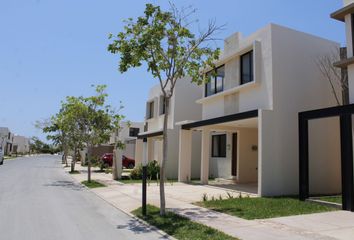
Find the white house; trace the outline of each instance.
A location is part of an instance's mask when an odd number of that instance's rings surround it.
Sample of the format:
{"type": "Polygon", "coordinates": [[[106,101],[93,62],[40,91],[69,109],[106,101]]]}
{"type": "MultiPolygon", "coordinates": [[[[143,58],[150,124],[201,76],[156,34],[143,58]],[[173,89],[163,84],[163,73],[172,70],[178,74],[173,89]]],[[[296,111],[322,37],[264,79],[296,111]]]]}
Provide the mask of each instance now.
{"type": "Polygon", "coordinates": [[[118,139],[123,143],[124,143],[125,147],[122,152],[122,155],[124,155],[129,158],[135,159],[135,154],[136,142],[138,134],[143,131],[144,122],[122,122],[121,125],[121,130],[117,133],[112,133],[109,144],[114,145],[117,139],[118,141],[118,139]]]}
{"type": "MultiPolygon", "coordinates": [[[[170,100],[169,107],[168,130],[168,155],[166,165],[166,177],[169,179],[178,179],[178,162],[179,140],[179,126],[176,126],[177,123],[186,119],[193,120],[197,120],[201,118],[202,112],[202,106],[196,103],[196,100],[202,95],[202,88],[194,83],[192,83],[190,78],[182,78],[177,81],[173,97],[170,100]]],[[[143,142],[145,138],[147,146],[147,161],[156,160],[161,164],[162,156],[162,140],[163,120],[165,112],[164,101],[159,83],[150,89],[149,96],[146,105],[146,114],[144,132],[139,133],[136,151],[136,161],[141,163],[143,156],[143,142]]],[[[194,146],[191,152],[192,156],[196,159],[200,158],[200,136],[196,135],[193,140],[194,146]]],[[[199,170],[200,163],[194,162],[191,168],[191,172],[188,177],[191,178],[199,178],[200,171],[199,170]]]]}
{"type": "Polygon", "coordinates": [[[5,155],[11,155],[12,151],[13,143],[14,134],[8,129],[10,128],[4,127],[0,127],[0,147],[5,155]]]}
{"type": "Polygon", "coordinates": [[[17,135],[16,134],[13,138],[13,153],[15,153],[26,154],[30,152],[30,139],[26,137],[17,135]]]}
{"type": "MultiPolygon", "coordinates": [[[[323,78],[316,64],[317,59],[339,47],[338,43],[274,24],[270,24],[245,38],[239,31],[224,40],[224,51],[220,59],[216,64],[216,69],[206,69],[205,73],[211,78],[196,102],[202,106],[202,116],[200,120],[181,124],[179,147],[179,181],[188,181],[194,164],[200,162],[201,183],[207,184],[210,177],[216,177],[234,180],[236,184],[249,183],[255,185],[259,196],[298,194],[298,112],[336,105],[328,81],[323,78]],[[200,159],[191,154],[195,147],[195,142],[191,140],[196,133],[202,134],[200,159]],[[216,75],[210,72],[216,70],[216,75]]],[[[310,143],[311,171],[321,170],[320,174],[312,174],[311,185],[313,192],[340,193],[340,168],[338,119],[326,119],[310,126],[311,136],[310,143]]],[[[189,118],[185,118],[180,120],[196,120],[189,118]]]]}

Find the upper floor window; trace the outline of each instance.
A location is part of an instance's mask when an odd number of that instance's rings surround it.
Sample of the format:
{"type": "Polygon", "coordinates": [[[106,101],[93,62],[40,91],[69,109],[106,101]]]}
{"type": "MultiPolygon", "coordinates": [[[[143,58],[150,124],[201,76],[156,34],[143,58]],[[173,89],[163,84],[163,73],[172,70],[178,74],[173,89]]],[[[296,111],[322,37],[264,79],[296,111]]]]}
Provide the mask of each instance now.
{"type": "Polygon", "coordinates": [[[147,105],[147,116],[146,114],[147,119],[150,119],[154,117],[154,101],[150,101],[152,102],[148,102],[147,105]]]}
{"type": "Polygon", "coordinates": [[[246,53],[241,56],[241,68],[240,66],[241,72],[240,76],[241,74],[240,84],[243,84],[254,81],[253,80],[253,50],[246,53]]]}
{"type": "Polygon", "coordinates": [[[224,85],[225,70],[225,66],[223,65],[213,70],[208,72],[207,74],[208,82],[205,86],[205,95],[206,97],[223,91],[224,85]]]}
{"type": "Polygon", "coordinates": [[[164,96],[160,96],[160,110],[159,108],[160,115],[161,115],[165,114],[166,110],[166,104],[164,96]]]}
{"type": "Polygon", "coordinates": [[[137,137],[139,133],[140,129],[138,128],[131,127],[130,129],[129,127],[129,136],[132,137],[137,137]]]}

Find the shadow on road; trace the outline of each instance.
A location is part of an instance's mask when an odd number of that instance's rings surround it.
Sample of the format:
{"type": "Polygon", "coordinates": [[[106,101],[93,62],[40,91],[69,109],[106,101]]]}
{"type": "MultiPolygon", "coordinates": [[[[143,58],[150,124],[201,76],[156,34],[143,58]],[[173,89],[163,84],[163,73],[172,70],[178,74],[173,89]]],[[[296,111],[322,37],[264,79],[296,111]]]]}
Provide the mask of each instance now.
{"type": "MultiPolygon", "coordinates": [[[[158,229],[152,226],[149,226],[137,220],[133,219],[129,221],[128,224],[120,225],[117,226],[117,229],[127,229],[135,233],[136,234],[143,234],[156,231],[158,229]]],[[[162,236],[158,239],[169,239],[168,236],[162,236]]]]}
{"type": "Polygon", "coordinates": [[[72,190],[79,191],[83,190],[85,188],[82,185],[75,183],[71,181],[55,181],[55,182],[48,184],[44,184],[44,186],[51,187],[59,187],[68,188],[72,190]]]}

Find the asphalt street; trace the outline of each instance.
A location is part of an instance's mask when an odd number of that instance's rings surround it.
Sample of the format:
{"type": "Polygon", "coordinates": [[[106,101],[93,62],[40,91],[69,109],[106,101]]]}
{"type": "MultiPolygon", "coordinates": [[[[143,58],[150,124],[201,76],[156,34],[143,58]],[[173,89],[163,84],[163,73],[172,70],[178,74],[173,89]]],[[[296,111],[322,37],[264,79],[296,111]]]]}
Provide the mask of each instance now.
{"type": "Polygon", "coordinates": [[[86,240],[159,239],[163,238],[161,235],[135,220],[107,203],[80,185],[74,182],[70,175],[64,172],[61,166],[59,156],[42,155],[33,157],[23,157],[12,160],[6,160],[4,164],[0,166],[0,239],[5,240],[86,240]]]}

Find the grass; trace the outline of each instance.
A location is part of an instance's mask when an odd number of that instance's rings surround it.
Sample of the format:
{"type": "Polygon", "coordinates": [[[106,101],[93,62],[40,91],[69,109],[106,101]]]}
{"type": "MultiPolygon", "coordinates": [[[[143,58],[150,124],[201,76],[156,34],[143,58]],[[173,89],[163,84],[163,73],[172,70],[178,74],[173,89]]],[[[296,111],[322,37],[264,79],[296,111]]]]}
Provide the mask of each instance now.
{"type": "Polygon", "coordinates": [[[4,160],[12,160],[18,158],[15,156],[4,156],[4,160]]]}
{"type": "Polygon", "coordinates": [[[84,181],[80,182],[87,187],[90,188],[94,188],[105,187],[107,186],[103,184],[93,180],[90,181],[92,182],[84,181]]]}
{"type": "Polygon", "coordinates": [[[323,201],[335,203],[342,204],[342,196],[338,195],[339,196],[326,196],[315,198],[316,199],[322,200],[323,201]]]}
{"type": "Polygon", "coordinates": [[[217,211],[250,220],[255,219],[262,219],[286,216],[306,214],[317,213],[338,210],[334,208],[315,203],[309,202],[304,202],[292,197],[276,197],[272,198],[237,198],[222,200],[218,200],[206,201],[195,203],[197,205],[217,211]]]}
{"type": "MultiPolygon", "coordinates": [[[[140,179],[119,179],[121,180],[116,180],[118,181],[125,184],[135,184],[142,183],[142,180],[140,179]]],[[[178,180],[176,179],[172,180],[166,180],[165,183],[166,185],[176,183],[174,182],[178,182],[178,180]]],[[[147,180],[147,184],[159,184],[159,180],[147,180]]]]}
{"type": "Polygon", "coordinates": [[[143,217],[141,212],[141,208],[135,209],[132,213],[136,216],[144,220],[150,224],[162,230],[171,236],[181,240],[191,239],[196,240],[226,240],[237,239],[219,231],[201,224],[193,222],[186,218],[170,212],[166,212],[166,216],[162,217],[159,214],[159,208],[149,205],[147,207],[147,216],[143,217]]]}
{"type": "Polygon", "coordinates": [[[72,171],[69,171],[69,174],[80,174],[80,171],[76,170],[72,171]]]}

